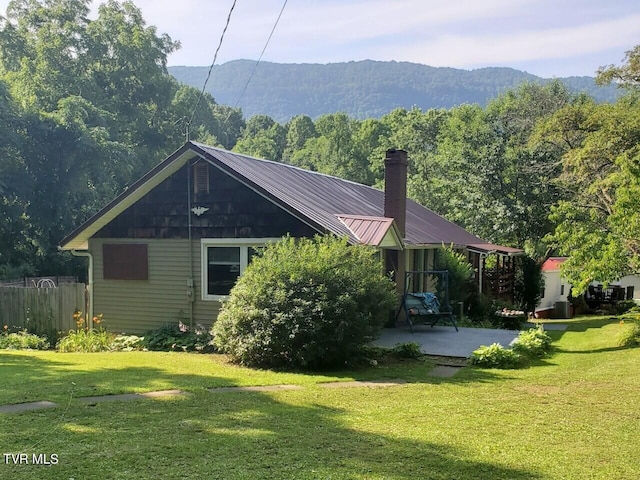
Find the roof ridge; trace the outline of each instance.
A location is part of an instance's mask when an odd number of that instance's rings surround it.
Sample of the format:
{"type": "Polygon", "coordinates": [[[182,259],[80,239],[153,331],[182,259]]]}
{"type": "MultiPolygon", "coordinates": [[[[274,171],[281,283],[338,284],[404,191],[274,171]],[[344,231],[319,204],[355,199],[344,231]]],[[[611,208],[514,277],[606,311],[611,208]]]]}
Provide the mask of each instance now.
{"type": "Polygon", "coordinates": [[[262,162],[277,165],[294,170],[300,171],[305,173],[334,179],[361,187],[366,187],[377,191],[381,191],[383,190],[375,187],[339,177],[337,176],[303,168],[298,166],[272,160],[265,159],[225,149],[220,147],[216,147],[198,142],[194,141],[188,142],[200,148],[204,148],[220,152],[226,154],[230,154],[245,158],[254,161],[262,162]]]}

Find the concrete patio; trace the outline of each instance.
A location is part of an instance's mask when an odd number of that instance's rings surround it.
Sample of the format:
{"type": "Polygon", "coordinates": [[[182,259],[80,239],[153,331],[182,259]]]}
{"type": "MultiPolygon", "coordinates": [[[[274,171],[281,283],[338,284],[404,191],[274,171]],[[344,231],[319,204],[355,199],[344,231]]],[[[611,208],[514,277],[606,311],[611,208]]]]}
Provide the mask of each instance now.
{"type": "Polygon", "coordinates": [[[507,348],[518,336],[520,332],[516,330],[511,330],[476,328],[466,328],[460,327],[457,333],[454,327],[442,326],[415,325],[413,334],[408,327],[389,328],[384,329],[380,337],[373,342],[374,345],[384,347],[393,347],[398,344],[405,343],[415,343],[419,344],[423,353],[430,355],[453,357],[469,357],[473,351],[483,345],[490,345],[494,343],[498,343],[507,348]]]}

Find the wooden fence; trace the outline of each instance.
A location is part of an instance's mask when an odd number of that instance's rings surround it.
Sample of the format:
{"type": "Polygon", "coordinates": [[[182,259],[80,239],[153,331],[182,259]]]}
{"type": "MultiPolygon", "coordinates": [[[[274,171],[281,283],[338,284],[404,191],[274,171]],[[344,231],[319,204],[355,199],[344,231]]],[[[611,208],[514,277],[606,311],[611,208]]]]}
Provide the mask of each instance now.
{"type": "Polygon", "coordinates": [[[16,327],[27,329],[31,333],[35,333],[39,335],[46,335],[49,340],[53,341],[59,336],[59,332],[65,332],[76,327],[73,317],[75,310],[85,311],[86,299],[86,291],[85,284],[79,283],[72,283],[68,284],[61,284],[56,288],[0,287],[0,328],[6,325],[12,329],[16,327]]]}

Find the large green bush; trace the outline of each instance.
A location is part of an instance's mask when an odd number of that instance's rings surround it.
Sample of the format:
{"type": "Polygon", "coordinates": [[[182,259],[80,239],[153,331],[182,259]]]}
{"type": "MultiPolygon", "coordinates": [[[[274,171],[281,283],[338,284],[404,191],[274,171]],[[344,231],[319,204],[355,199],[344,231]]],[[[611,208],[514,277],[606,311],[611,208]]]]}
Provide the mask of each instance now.
{"type": "Polygon", "coordinates": [[[309,369],[340,365],[357,355],[359,348],[377,335],[395,306],[396,296],[393,282],[385,276],[377,252],[365,246],[349,246],[346,240],[328,236],[311,239],[296,239],[288,237],[268,246],[254,259],[232,290],[229,300],[225,302],[213,329],[215,345],[234,360],[245,365],[267,367],[305,368],[309,369]]]}

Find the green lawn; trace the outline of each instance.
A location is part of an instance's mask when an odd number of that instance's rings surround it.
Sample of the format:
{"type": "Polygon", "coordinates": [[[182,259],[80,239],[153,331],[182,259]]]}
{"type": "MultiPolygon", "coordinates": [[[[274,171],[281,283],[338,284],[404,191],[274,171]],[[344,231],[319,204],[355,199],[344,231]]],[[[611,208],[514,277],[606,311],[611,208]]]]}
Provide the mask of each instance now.
{"type": "Polygon", "coordinates": [[[527,369],[502,371],[466,368],[450,379],[429,377],[430,364],[411,362],[362,370],[314,375],[251,370],[226,364],[221,357],[212,355],[142,352],[99,354],[63,354],[52,352],[0,352],[0,404],[49,399],[60,404],[59,408],[19,414],[0,414],[0,453],[58,454],[57,466],[8,465],[0,455],[0,478],[23,479],[177,478],[264,479],[626,479],[637,478],[640,413],[640,349],[618,349],[616,343],[621,324],[604,319],[573,322],[567,332],[554,332],[555,355],[527,369]],[[190,397],[84,405],[74,397],[175,388],[191,392],[190,397]],[[402,377],[409,382],[404,385],[379,389],[361,388],[325,389],[316,384],[327,381],[402,377]],[[255,393],[210,393],[205,389],[216,386],[281,384],[292,383],[303,385],[303,390],[255,393]]]}

